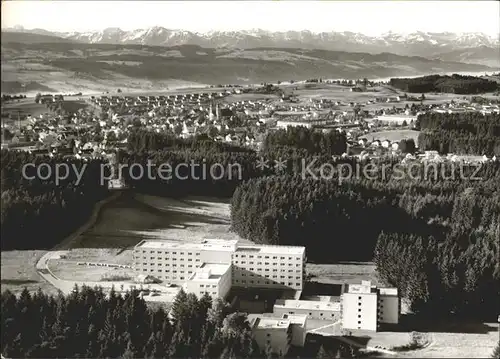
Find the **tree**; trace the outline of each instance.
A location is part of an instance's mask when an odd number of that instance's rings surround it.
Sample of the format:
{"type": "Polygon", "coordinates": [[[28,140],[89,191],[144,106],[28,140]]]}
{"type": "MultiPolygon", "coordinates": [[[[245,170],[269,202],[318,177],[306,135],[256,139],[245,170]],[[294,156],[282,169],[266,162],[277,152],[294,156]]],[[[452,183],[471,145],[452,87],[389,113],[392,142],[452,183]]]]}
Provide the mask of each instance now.
{"type": "Polygon", "coordinates": [[[331,359],[331,355],[326,351],[323,345],[321,345],[317,354],[316,358],[319,359],[331,359]]]}
{"type": "Polygon", "coordinates": [[[491,358],[495,358],[499,359],[500,357],[500,339],[496,346],[491,356],[491,358]]]}
{"type": "Polygon", "coordinates": [[[237,337],[241,336],[245,330],[251,330],[248,322],[247,317],[244,313],[236,312],[228,315],[223,321],[223,333],[228,336],[232,336],[237,337]]]}
{"type": "Polygon", "coordinates": [[[215,138],[219,133],[218,129],[215,126],[211,125],[208,128],[207,133],[210,138],[215,138]]]}
{"type": "Polygon", "coordinates": [[[129,340],[125,351],[123,354],[122,358],[125,359],[132,359],[136,358],[135,350],[130,340],[129,340]]]}
{"type": "Polygon", "coordinates": [[[400,141],[399,145],[399,149],[400,149],[402,153],[414,153],[416,149],[416,147],[415,143],[413,139],[404,139],[400,141]]]}
{"type": "Polygon", "coordinates": [[[223,324],[224,319],[228,311],[228,309],[227,305],[224,300],[218,297],[212,302],[212,306],[208,309],[208,313],[207,320],[215,325],[216,328],[221,328],[223,324]]]}
{"type": "Polygon", "coordinates": [[[187,310],[187,300],[188,298],[186,293],[182,287],[175,298],[170,311],[172,317],[174,321],[178,321],[182,319],[186,314],[187,310]]]}
{"type": "Polygon", "coordinates": [[[41,97],[41,93],[37,93],[35,97],[35,101],[34,99],[35,103],[37,103],[37,105],[40,101],[41,97]]]}

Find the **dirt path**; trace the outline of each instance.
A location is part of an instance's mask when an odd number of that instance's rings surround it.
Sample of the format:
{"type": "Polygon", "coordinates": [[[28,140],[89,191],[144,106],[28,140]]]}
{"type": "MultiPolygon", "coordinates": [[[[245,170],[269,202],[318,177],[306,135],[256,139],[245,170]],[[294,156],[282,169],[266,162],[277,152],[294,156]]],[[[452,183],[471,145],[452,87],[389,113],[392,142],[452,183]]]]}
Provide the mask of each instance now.
{"type": "Polygon", "coordinates": [[[73,233],[58,244],[52,248],[52,250],[43,255],[36,263],[35,267],[38,274],[49,283],[64,293],[68,293],[71,289],[68,286],[67,282],[56,277],[50,270],[48,266],[49,259],[59,258],[65,254],[65,249],[68,249],[79,236],[93,226],[96,222],[99,216],[101,209],[107,204],[112,202],[121,196],[121,192],[116,192],[111,196],[97,203],[94,208],[89,220],[85,223],[73,233]]]}

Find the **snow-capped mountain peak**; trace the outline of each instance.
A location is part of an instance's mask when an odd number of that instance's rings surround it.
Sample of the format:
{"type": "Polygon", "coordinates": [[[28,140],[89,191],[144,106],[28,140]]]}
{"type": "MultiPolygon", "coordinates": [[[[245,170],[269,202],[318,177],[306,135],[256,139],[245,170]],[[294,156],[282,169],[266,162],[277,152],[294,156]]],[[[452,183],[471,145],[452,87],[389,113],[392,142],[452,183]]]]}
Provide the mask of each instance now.
{"type": "MultiPolygon", "coordinates": [[[[371,36],[347,31],[314,33],[308,30],[298,31],[275,32],[259,29],[253,29],[238,31],[211,31],[200,33],[177,29],[170,29],[159,26],[154,26],[149,28],[127,31],[117,28],[108,28],[101,31],[84,32],[52,33],[52,35],[87,43],[136,44],[155,46],[172,46],[188,44],[206,47],[231,47],[240,48],[263,47],[300,48],[334,50],[341,51],[378,53],[389,51],[393,53],[405,55],[432,56],[439,52],[482,47],[495,48],[499,46],[499,39],[488,36],[482,33],[452,33],[448,32],[438,33],[419,31],[404,34],[390,31],[377,36],[371,36]]],[[[50,32],[41,29],[27,30],[20,28],[14,28],[9,31],[24,32],[33,32],[46,35],[50,32]]]]}

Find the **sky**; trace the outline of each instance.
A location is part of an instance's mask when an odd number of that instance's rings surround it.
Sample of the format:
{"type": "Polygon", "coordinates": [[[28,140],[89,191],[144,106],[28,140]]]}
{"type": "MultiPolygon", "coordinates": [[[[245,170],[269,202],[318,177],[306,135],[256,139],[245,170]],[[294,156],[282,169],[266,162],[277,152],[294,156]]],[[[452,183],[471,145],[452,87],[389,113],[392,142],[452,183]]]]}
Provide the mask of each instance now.
{"type": "Polygon", "coordinates": [[[482,32],[498,38],[500,31],[499,19],[500,3],[495,1],[315,1],[147,1],[87,1],[11,0],[2,2],[1,17],[2,29],[19,25],[27,29],[39,28],[61,32],[102,30],[109,27],[116,27],[126,30],[140,29],[155,26],[199,32],[260,29],[274,31],[307,30],[314,32],[345,31],[359,32],[373,37],[391,31],[398,33],[407,33],[416,31],[439,32],[482,32]]]}

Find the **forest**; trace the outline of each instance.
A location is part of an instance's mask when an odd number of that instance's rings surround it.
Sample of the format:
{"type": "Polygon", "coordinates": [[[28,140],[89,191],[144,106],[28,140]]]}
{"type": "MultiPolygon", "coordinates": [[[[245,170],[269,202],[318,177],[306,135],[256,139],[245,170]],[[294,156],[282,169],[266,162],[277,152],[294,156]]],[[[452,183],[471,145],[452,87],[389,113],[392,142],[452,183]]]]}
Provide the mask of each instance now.
{"type": "Polygon", "coordinates": [[[334,131],[325,134],[314,130],[301,127],[289,127],[286,129],[282,129],[268,133],[265,138],[263,146],[265,151],[270,151],[277,147],[291,147],[304,150],[310,154],[335,155],[340,155],[347,151],[347,140],[345,134],[334,131]]]}
{"type": "Polygon", "coordinates": [[[478,77],[453,74],[452,76],[444,75],[432,75],[414,78],[391,78],[388,84],[404,92],[417,93],[437,92],[459,94],[475,94],[489,92],[494,92],[500,87],[496,82],[478,77]]]}
{"type": "MultiPolygon", "coordinates": [[[[124,176],[131,190],[162,196],[204,195],[231,198],[232,229],[241,236],[261,243],[306,245],[309,260],[319,262],[375,260],[380,277],[388,284],[397,286],[417,312],[439,315],[451,314],[484,317],[496,313],[496,300],[500,293],[499,234],[500,212],[500,161],[485,163],[480,166],[443,163],[430,166],[414,162],[402,166],[399,157],[364,160],[337,157],[344,151],[344,136],[336,134],[316,134],[305,128],[276,131],[268,135],[260,152],[216,143],[202,136],[186,140],[178,140],[168,136],[141,131],[130,134],[129,150],[119,152],[120,163],[168,163],[172,165],[189,162],[200,166],[193,172],[184,169],[185,178],[156,178],[124,176]],[[228,169],[220,176],[201,177],[203,166],[208,167],[217,163],[228,169]],[[345,169],[372,166],[369,172],[347,178],[345,169]],[[256,169],[256,161],[261,156],[269,160],[269,168],[256,169]],[[330,165],[329,179],[315,179],[314,174],[322,173],[325,178],[324,164],[330,165]],[[284,160],[284,167],[279,174],[271,167],[280,159],[284,160]],[[304,176],[303,163],[312,163],[308,175],[304,176]]],[[[2,248],[43,248],[55,244],[85,221],[95,203],[107,196],[107,188],[99,183],[100,160],[90,160],[84,177],[77,187],[72,176],[58,186],[51,180],[23,180],[20,170],[25,163],[45,161],[52,164],[63,159],[38,157],[20,152],[2,151],[2,248]]],[[[485,140],[498,141],[498,116],[428,114],[419,117],[418,124],[423,132],[438,131],[451,142],[465,133],[485,140]]],[[[77,160],[66,160],[80,167],[84,164],[77,160]]]]}
{"type": "Polygon", "coordinates": [[[429,113],[419,115],[416,122],[416,128],[421,131],[418,138],[419,149],[424,150],[436,150],[441,153],[445,154],[449,153],[479,155],[500,156],[500,114],[485,115],[475,112],[473,113],[447,114],[429,113]]]}
{"type": "MultiPolygon", "coordinates": [[[[386,180],[372,180],[364,179],[347,181],[339,185],[337,181],[320,180],[295,176],[268,177],[249,180],[236,189],[231,204],[232,229],[242,236],[264,243],[307,246],[308,260],[313,262],[364,261],[375,258],[378,272],[387,283],[398,287],[416,311],[443,314],[486,316],[496,313],[495,307],[500,290],[499,242],[500,202],[500,166],[496,162],[481,169],[482,182],[455,180],[435,180],[435,176],[429,175],[428,180],[396,179],[388,174],[386,180]]],[[[436,171],[450,173],[453,169],[437,166],[436,171]]]]}
{"type": "MultiPolygon", "coordinates": [[[[69,295],[48,296],[40,290],[32,295],[26,289],[17,297],[6,290],[1,296],[1,353],[7,358],[170,358],[228,359],[275,358],[269,347],[261,351],[253,339],[249,321],[246,314],[238,312],[221,299],[213,299],[208,295],[198,298],[193,293],[187,294],[181,289],[168,312],[164,307],[149,308],[136,291],[120,295],[113,290],[107,295],[101,289],[77,288],[69,295]]],[[[328,349],[342,358],[352,358],[357,351],[339,342],[333,342],[328,349]]],[[[318,358],[323,359],[325,350],[319,347],[318,358]]],[[[316,353],[310,352],[302,358],[316,357],[316,353]]]]}
{"type": "Polygon", "coordinates": [[[107,186],[100,186],[100,166],[103,160],[95,159],[87,162],[75,159],[66,159],[60,156],[37,156],[26,152],[1,150],[1,181],[2,185],[1,202],[1,249],[48,249],[60,242],[63,238],[71,234],[88,219],[96,203],[105,198],[108,193],[107,186]],[[42,176],[38,176],[34,167],[28,167],[26,171],[26,179],[22,173],[22,169],[25,164],[41,165],[43,163],[47,164],[54,175],[56,164],[65,163],[83,174],[79,183],[75,170],[69,171],[67,179],[62,180],[56,184],[55,175],[43,180],[49,170],[41,171],[42,176]]]}

